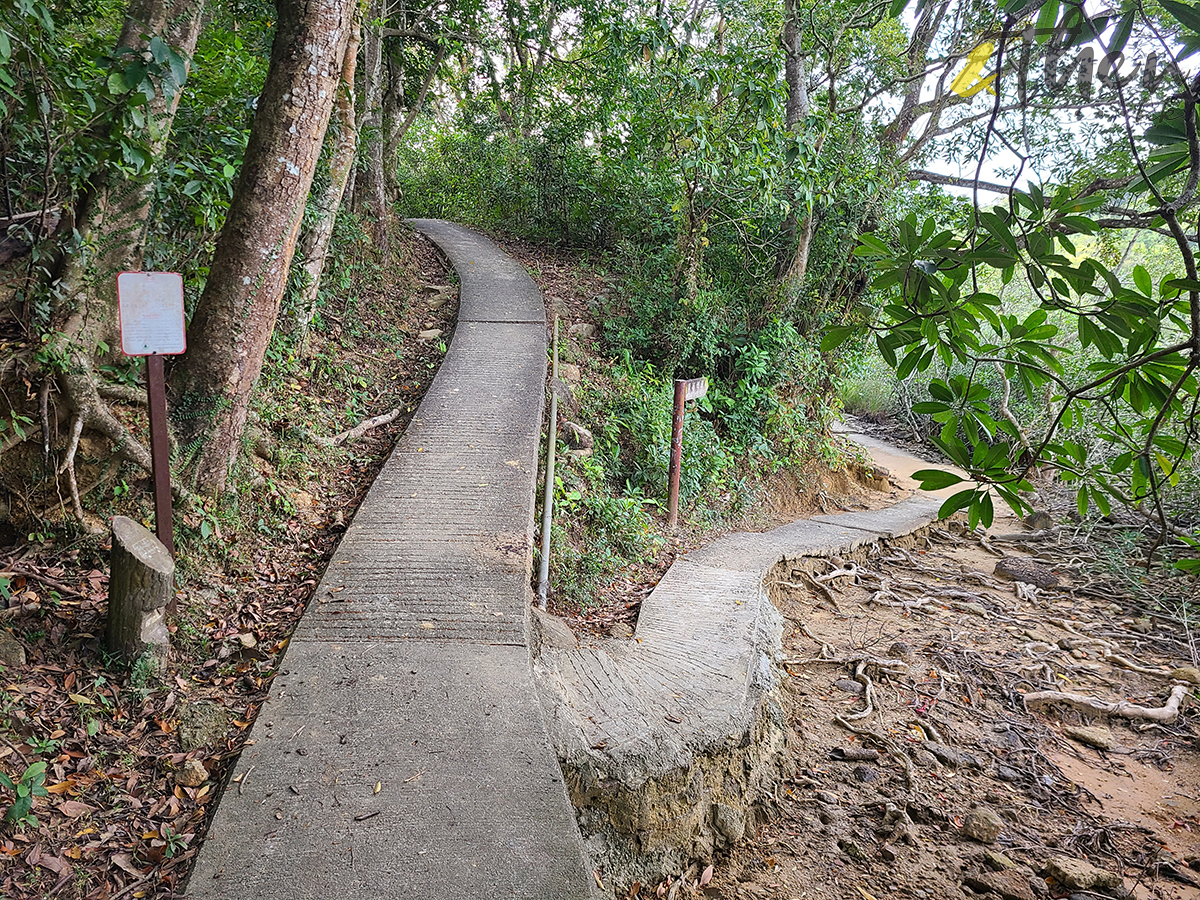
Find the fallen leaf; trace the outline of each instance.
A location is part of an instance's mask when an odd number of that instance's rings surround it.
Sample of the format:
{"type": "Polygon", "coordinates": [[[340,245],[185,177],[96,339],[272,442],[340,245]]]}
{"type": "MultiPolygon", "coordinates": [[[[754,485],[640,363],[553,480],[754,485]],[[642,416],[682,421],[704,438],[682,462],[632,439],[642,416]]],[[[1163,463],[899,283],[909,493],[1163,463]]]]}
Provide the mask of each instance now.
{"type": "Polygon", "coordinates": [[[134,877],[141,878],[143,874],[142,870],[136,866],[133,862],[132,854],[120,852],[113,854],[110,858],[112,863],[134,877]]]}
{"type": "Polygon", "coordinates": [[[71,700],[78,704],[85,705],[95,705],[94,701],[87,697],[79,694],[72,693],[68,695],[71,700]]]}
{"type": "Polygon", "coordinates": [[[58,811],[69,818],[75,818],[95,811],[95,808],[83,802],[72,800],[65,800],[56,807],[58,811]]]}
{"type": "Polygon", "coordinates": [[[382,782],[377,782],[374,787],[373,792],[375,795],[381,792],[382,786],[382,782]]]}
{"type": "Polygon", "coordinates": [[[712,864],[709,864],[704,870],[700,878],[699,885],[702,887],[707,885],[711,881],[714,872],[714,868],[712,864]]]}
{"type": "Polygon", "coordinates": [[[67,780],[46,787],[47,792],[51,794],[62,794],[72,789],[75,785],[75,780],[67,780]]]}
{"type": "Polygon", "coordinates": [[[856,888],[865,900],[878,900],[874,896],[859,886],[856,886],[856,888]]]}

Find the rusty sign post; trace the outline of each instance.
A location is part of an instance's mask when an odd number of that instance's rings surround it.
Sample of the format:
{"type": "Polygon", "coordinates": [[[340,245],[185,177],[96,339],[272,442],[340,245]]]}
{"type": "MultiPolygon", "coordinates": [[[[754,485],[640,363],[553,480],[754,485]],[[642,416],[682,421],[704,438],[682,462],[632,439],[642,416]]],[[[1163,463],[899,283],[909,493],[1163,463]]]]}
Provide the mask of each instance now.
{"type": "Polygon", "coordinates": [[[674,384],[674,403],[673,424],[669,472],[668,527],[674,528],[678,521],[678,507],[682,450],[682,435],[685,406],[687,401],[704,397],[708,388],[708,379],[703,377],[694,379],[675,379],[674,384]]]}
{"type": "Polygon", "coordinates": [[[182,276],[176,273],[150,272],[125,272],[118,275],[118,306],[122,351],[129,356],[145,356],[147,360],[147,385],[157,538],[174,557],[173,522],[163,356],[183,354],[186,349],[183,286],[182,276]]]}

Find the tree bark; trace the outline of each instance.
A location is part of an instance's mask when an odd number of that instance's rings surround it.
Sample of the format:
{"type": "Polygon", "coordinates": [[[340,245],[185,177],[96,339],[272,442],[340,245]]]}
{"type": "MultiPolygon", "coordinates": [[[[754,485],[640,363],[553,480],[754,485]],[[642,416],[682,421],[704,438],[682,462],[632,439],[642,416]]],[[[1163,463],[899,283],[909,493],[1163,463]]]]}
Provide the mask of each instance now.
{"type": "Polygon", "coordinates": [[[382,106],[384,69],[383,64],[383,33],[379,23],[382,13],[380,0],[373,0],[368,17],[369,23],[364,30],[362,88],[359,116],[366,145],[366,165],[360,169],[356,186],[356,199],[361,200],[371,221],[371,231],[373,242],[381,255],[386,257],[388,250],[387,227],[387,209],[382,106]]]}
{"type": "Polygon", "coordinates": [[[197,488],[212,495],[223,490],[240,445],[251,398],[275,324],[305,205],[332,110],[354,17],[355,0],[279,0],[277,28],[265,87],[260,97],[244,161],[225,226],[219,237],[211,272],[191,325],[188,351],[174,374],[175,400],[173,412],[184,451],[194,452],[186,467],[197,488]]]}
{"type": "Polygon", "coordinates": [[[296,307],[296,324],[302,356],[308,356],[310,326],[315,315],[321,276],[337,216],[357,151],[358,135],[355,107],[355,71],[362,30],[361,7],[354,21],[342,64],[341,83],[334,105],[332,118],[338,132],[329,160],[329,177],[325,189],[311,200],[316,211],[315,222],[301,234],[298,252],[304,277],[302,292],[296,307]]]}
{"type": "MultiPolygon", "coordinates": [[[[797,0],[785,0],[783,41],[785,80],[788,94],[785,111],[787,129],[794,132],[801,128],[810,110],[798,17],[797,0]]],[[[813,211],[806,209],[801,216],[794,203],[784,223],[784,243],[776,259],[775,277],[784,299],[797,292],[806,272],[813,234],[813,211]]]]}
{"type": "MultiPolygon", "coordinates": [[[[86,324],[86,334],[70,334],[71,341],[89,355],[101,340],[113,348],[118,342],[116,303],[116,276],[120,271],[140,268],[144,258],[146,229],[158,163],[168,140],[182,91],[180,85],[169,98],[161,88],[147,104],[146,149],[154,162],[143,171],[117,179],[109,175],[99,175],[76,203],[75,228],[98,249],[91,255],[72,255],[64,260],[60,277],[61,296],[66,297],[70,312],[85,313],[78,321],[86,324]]],[[[190,63],[202,24],[205,0],[131,0],[116,49],[148,50],[151,37],[160,37],[190,63]]]]}

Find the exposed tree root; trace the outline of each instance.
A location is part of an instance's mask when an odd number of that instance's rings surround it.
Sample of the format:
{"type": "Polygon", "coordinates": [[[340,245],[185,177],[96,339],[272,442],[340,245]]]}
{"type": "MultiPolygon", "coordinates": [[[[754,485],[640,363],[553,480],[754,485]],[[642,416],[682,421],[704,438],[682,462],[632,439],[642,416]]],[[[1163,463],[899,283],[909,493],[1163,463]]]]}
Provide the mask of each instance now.
{"type": "Polygon", "coordinates": [[[1143,707],[1126,701],[1108,702],[1078,694],[1053,691],[1036,692],[1023,695],[1026,708],[1037,708],[1056,703],[1060,703],[1086,713],[1118,716],[1130,719],[1144,719],[1165,724],[1171,724],[1178,718],[1180,705],[1191,689],[1188,685],[1178,684],[1172,688],[1168,701],[1164,706],[1156,708],[1143,707]]]}
{"type": "Polygon", "coordinates": [[[399,406],[388,412],[368,419],[356,426],[336,436],[329,441],[332,446],[341,446],[357,439],[373,429],[393,422],[402,413],[399,406]]]}
{"type": "Polygon", "coordinates": [[[77,519],[81,524],[85,523],[85,519],[78,487],[74,463],[83,428],[83,417],[77,416],[73,419],[71,438],[62,462],[56,470],[56,477],[66,473],[71,493],[73,508],[77,519]]]}

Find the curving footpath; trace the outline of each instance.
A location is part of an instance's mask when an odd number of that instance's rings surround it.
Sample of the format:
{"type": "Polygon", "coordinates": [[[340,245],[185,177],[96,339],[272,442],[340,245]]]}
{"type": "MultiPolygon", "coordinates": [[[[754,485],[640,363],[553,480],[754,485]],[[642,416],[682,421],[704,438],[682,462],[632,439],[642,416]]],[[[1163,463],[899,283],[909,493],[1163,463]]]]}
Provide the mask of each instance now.
{"type": "Polygon", "coordinates": [[[432,897],[574,900],[593,896],[592,880],[558,762],[549,742],[532,675],[529,645],[529,590],[536,468],[546,369],[546,327],[541,293],[521,267],[484,238],[464,228],[431,219],[411,223],[445,250],[461,279],[459,318],[450,349],[416,414],[355,516],[294,636],[211,826],[187,890],[193,900],[312,898],[321,900],[432,897]]]}

